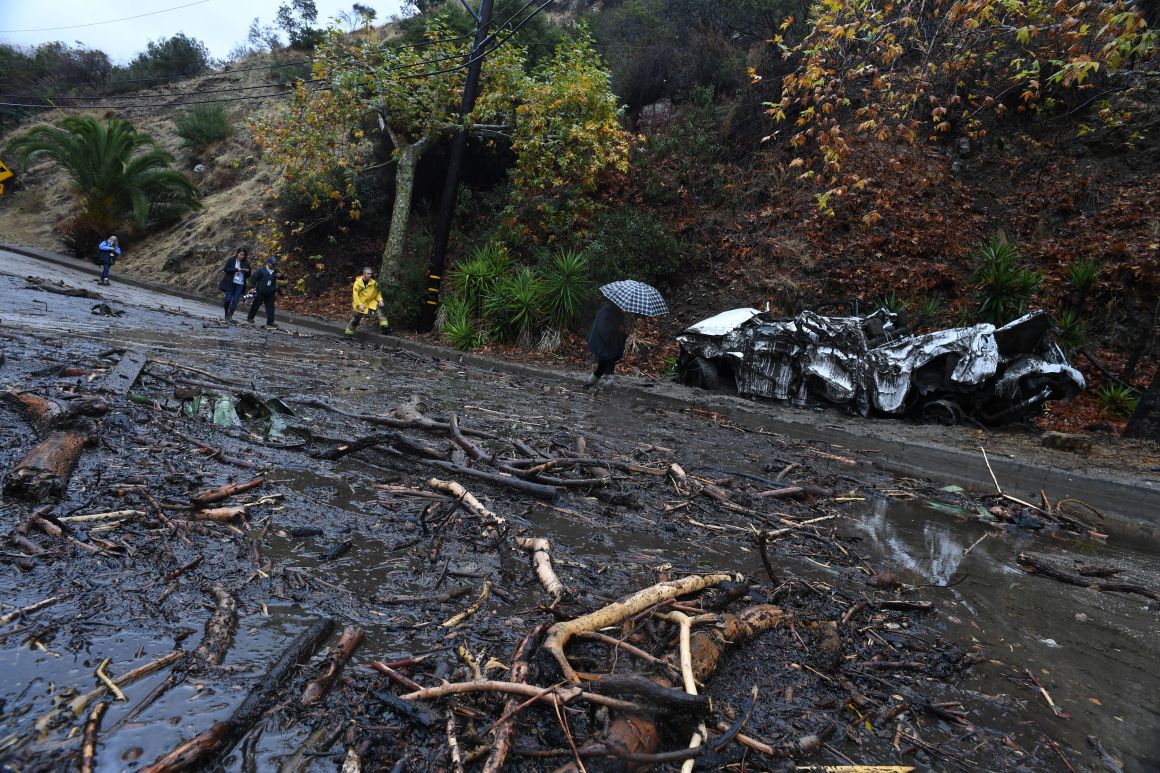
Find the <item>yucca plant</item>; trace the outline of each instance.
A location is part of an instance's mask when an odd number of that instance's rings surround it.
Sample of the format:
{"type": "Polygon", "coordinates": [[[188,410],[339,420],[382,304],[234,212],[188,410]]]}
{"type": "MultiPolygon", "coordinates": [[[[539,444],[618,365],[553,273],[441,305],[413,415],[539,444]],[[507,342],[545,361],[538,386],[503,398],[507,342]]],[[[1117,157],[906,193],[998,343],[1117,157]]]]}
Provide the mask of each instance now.
{"type": "Polygon", "coordinates": [[[1111,383],[1106,383],[1096,391],[1096,396],[1103,410],[1110,415],[1122,418],[1130,417],[1135,410],[1137,399],[1136,389],[1121,384],[1111,383]]]}
{"type": "Polygon", "coordinates": [[[212,144],[230,137],[234,130],[224,107],[218,103],[213,105],[196,105],[175,115],[173,119],[178,134],[183,140],[183,147],[189,148],[195,155],[201,155],[212,144]]]}
{"type": "Polygon", "coordinates": [[[1071,308],[1066,308],[1061,311],[1055,322],[1057,330],[1057,343],[1069,358],[1085,343],[1087,331],[1087,324],[1078,311],[1071,308]]]}
{"type": "Polygon", "coordinates": [[[494,284],[511,269],[511,260],[505,247],[500,243],[494,241],[473,249],[465,260],[459,262],[449,273],[449,278],[452,288],[468,305],[471,315],[477,316],[482,313],[484,300],[494,284]]]}
{"type": "Polygon", "coordinates": [[[898,296],[893,290],[880,298],[875,303],[878,308],[885,308],[888,312],[897,313],[909,310],[909,303],[904,299],[898,296]]]}
{"type": "Polygon", "coordinates": [[[473,317],[468,303],[461,297],[455,294],[451,294],[444,301],[441,307],[440,313],[443,318],[442,335],[449,345],[458,350],[464,351],[478,348],[486,343],[486,331],[481,328],[473,317]]]}
{"type": "Polygon", "coordinates": [[[581,251],[563,250],[553,255],[549,265],[544,272],[543,285],[543,297],[549,323],[558,330],[567,329],[575,323],[592,289],[587,255],[581,251]]]}
{"type": "Polygon", "coordinates": [[[543,283],[534,270],[524,267],[501,278],[490,289],[484,300],[484,313],[493,324],[498,335],[505,340],[515,340],[525,347],[531,347],[533,333],[542,320],[543,283]]]}
{"type": "Polygon", "coordinates": [[[919,302],[916,309],[919,321],[924,324],[930,322],[941,312],[943,305],[943,300],[941,296],[933,294],[924,295],[919,302]]]}
{"type": "Polygon", "coordinates": [[[978,312],[980,318],[997,326],[1005,324],[1025,313],[1031,296],[1043,281],[1042,275],[1035,271],[1022,265],[1022,258],[1014,245],[993,237],[989,242],[976,249],[974,255],[976,266],[972,279],[977,288],[978,312]]]}
{"type": "Polygon", "coordinates": [[[1073,262],[1067,269],[1067,281],[1071,288],[1077,292],[1085,293],[1093,287],[1095,280],[1102,274],[1102,264],[1097,260],[1089,258],[1082,258],[1073,262]]]}
{"type": "Polygon", "coordinates": [[[170,218],[200,206],[196,186],[186,177],[170,167],[174,157],[158,147],[152,138],[138,132],[129,122],[118,119],[102,122],[88,116],[68,116],[54,125],[39,125],[9,142],[8,149],[24,163],[41,156],[49,158],[62,165],[72,179],[77,205],[77,219],[91,225],[100,233],[108,235],[129,221],[142,228],[151,222],[170,218]]]}

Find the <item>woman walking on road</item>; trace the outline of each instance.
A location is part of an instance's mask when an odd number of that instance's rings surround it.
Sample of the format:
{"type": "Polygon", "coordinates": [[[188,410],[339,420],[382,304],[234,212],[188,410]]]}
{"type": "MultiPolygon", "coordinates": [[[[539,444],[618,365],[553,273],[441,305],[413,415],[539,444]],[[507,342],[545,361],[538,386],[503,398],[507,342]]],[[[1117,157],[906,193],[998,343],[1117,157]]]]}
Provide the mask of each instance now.
{"type": "Polygon", "coordinates": [[[248,260],[248,251],[244,248],[238,248],[233,256],[227,259],[223,268],[224,277],[218,287],[224,294],[224,313],[226,321],[231,321],[237,306],[246,289],[247,282],[251,274],[251,270],[248,260]]]}
{"type": "Polygon", "coordinates": [[[616,364],[624,355],[627,333],[627,319],[625,313],[613,303],[609,302],[600,309],[595,318],[587,338],[588,347],[598,360],[595,371],[587,378],[584,387],[592,387],[599,380],[601,384],[606,386],[612,383],[612,375],[616,364]]]}
{"type": "Polygon", "coordinates": [[[109,285],[109,273],[112,264],[121,253],[121,248],[119,247],[118,238],[114,235],[112,235],[98,245],[98,250],[101,256],[102,262],[102,271],[98,283],[102,285],[109,285]]]}
{"type": "Polygon", "coordinates": [[[274,318],[275,312],[275,295],[280,291],[277,285],[277,272],[276,268],[277,260],[274,256],[266,257],[265,264],[254,273],[254,283],[255,297],[248,314],[248,322],[253,323],[260,307],[264,305],[266,314],[266,328],[277,328],[274,318]]]}

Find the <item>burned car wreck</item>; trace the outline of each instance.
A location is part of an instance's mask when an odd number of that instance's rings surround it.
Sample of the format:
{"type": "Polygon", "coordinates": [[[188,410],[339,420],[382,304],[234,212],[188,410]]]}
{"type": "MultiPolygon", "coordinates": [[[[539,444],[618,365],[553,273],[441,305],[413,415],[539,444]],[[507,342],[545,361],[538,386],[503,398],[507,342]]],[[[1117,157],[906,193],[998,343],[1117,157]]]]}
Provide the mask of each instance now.
{"type": "Polygon", "coordinates": [[[724,312],[687,328],[679,337],[678,380],[687,385],[713,389],[733,384],[738,395],[786,400],[799,407],[821,404],[843,405],[864,416],[902,416],[954,425],[965,419],[995,426],[1035,414],[1047,400],[1069,399],[1085,388],[1084,376],[1070,366],[1051,336],[1051,320],[1044,311],[1032,312],[999,328],[987,323],[915,335],[907,328],[905,314],[880,309],[866,316],[825,316],[806,310],[792,318],[775,318],[750,307],[724,312]]]}

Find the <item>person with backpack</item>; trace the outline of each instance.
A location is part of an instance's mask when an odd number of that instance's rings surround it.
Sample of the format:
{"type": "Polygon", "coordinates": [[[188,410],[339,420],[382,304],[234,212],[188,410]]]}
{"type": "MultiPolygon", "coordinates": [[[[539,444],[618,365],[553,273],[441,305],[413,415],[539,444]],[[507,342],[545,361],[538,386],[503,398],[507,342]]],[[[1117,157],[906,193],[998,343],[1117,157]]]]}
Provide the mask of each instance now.
{"type": "MultiPolygon", "coordinates": [[[[373,277],[373,271],[370,267],[366,267],[354,283],[352,293],[352,306],[354,313],[352,318],[345,331],[346,336],[353,336],[361,321],[364,316],[378,316],[383,306],[383,300],[380,287],[373,277]]],[[[392,330],[388,320],[384,314],[379,317],[379,331],[384,334],[390,334],[392,330]]]]}
{"type": "Polygon", "coordinates": [[[117,236],[112,235],[100,243],[97,248],[101,258],[102,271],[98,283],[102,285],[110,285],[109,274],[111,266],[115,260],[121,253],[117,236]]]}
{"type": "Polygon", "coordinates": [[[266,315],[266,329],[278,328],[275,322],[275,297],[280,290],[277,285],[278,274],[276,268],[277,258],[270,256],[265,259],[263,266],[254,273],[254,285],[255,297],[248,314],[248,322],[253,323],[260,307],[264,306],[266,315]]]}
{"type": "Polygon", "coordinates": [[[223,278],[218,287],[224,294],[224,316],[226,321],[231,321],[236,310],[238,304],[245,292],[248,280],[252,272],[248,260],[248,249],[240,247],[235,251],[234,255],[227,259],[223,268],[223,278]]]}

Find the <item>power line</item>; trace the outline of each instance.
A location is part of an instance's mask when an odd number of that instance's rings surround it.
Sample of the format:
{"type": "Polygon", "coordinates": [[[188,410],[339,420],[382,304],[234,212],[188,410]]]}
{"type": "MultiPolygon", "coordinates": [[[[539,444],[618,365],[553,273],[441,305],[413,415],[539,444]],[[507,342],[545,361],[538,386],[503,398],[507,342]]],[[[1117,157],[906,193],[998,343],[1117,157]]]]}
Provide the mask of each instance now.
{"type": "Polygon", "coordinates": [[[0,34],[58,31],[96,26],[131,20],[164,13],[206,3],[210,0],[195,0],[195,2],[160,10],[117,19],[66,26],[47,28],[6,30],[0,30],[0,34]]]}

